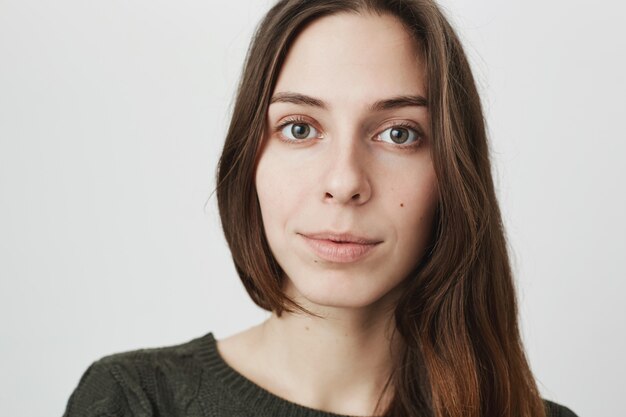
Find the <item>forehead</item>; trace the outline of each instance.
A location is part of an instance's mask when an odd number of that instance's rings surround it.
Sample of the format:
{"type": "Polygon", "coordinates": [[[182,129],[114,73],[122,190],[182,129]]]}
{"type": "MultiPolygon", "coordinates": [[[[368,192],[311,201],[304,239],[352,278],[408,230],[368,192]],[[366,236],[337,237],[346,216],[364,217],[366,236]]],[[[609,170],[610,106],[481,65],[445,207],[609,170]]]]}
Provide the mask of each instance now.
{"type": "Polygon", "coordinates": [[[425,77],[424,64],[419,45],[406,29],[398,18],[390,15],[340,13],[315,20],[302,30],[291,45],[277,80],[275,91],[293,91],[323,98],[330,103],[353,100],[373,102],[381,96],[415,94],[425,96],[425,77]]]}

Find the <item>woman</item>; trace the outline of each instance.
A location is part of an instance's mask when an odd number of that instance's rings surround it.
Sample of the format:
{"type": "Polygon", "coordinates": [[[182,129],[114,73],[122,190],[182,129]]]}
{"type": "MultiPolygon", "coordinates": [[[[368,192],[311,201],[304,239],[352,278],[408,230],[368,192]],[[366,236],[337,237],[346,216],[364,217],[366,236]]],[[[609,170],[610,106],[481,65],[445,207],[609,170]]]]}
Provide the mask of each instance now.
{"type": "Polygon", "coordinates": [[[210,333],[181,345],[124,352],[102,358],[88,368],[68,403],[65,416],[127,415],[140,416],[406,416],[461,417],[504,416],[511,417],[576,416],[570,409],[540,397],[520,340],[515,295],[502,224],[491,175],[483,115],[475,84],[458,37],[433,1],[286,0],[273,7],[260,24],[248,54],[232,118],[217,173],[217,195],[223,228],[239,275],[254,302],[273,314],[263,323],[219,341],[210,333]]]}

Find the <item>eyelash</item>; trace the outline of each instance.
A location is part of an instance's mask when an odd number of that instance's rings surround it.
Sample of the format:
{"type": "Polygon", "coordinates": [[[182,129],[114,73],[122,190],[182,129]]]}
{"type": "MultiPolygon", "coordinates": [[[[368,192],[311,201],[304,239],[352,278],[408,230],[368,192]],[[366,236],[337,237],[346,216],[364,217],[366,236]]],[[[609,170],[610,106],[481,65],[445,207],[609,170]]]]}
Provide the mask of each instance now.
{"type": "MultiPolygon", "coordinates": [[[[414,131],[418,137],[413,143],[407,144],[396,144],[395,146],[403,150],[412,150],[420,146],[424,139],[421,129],[411,123],[403,121],[398,121],[398,122],[388,125],[375,136],[379,137],[381,133],[390,128],[398,128],[396,127],[408,128],[414,131]]],[[[275,129],[279,139],[284,142],[291,145],[296,145],[310,140],[311,139],[295,140],[289,139],[284,137],[281,132],[284,127],[290,124],[295,123],[308,124],[306,125],[313,126],[308,120],[301,116],[291,116],[280,123],[275,129]]],[[[390,143],[388,142],[380,141],[384,143],[390,143]]]]}

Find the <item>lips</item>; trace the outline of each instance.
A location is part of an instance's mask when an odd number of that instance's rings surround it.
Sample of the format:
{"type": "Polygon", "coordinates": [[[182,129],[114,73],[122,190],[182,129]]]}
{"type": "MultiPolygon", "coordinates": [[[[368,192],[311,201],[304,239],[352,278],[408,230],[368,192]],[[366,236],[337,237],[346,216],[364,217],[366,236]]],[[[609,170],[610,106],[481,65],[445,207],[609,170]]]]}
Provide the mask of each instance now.
{"type": "Polygon", "coordinates": [[[316,255],[325,260],[330,262],[345,263],[354,262],[363,258],[374,250],[382,241],[376,239],[344,233],[339,234],[335,233],[321,232],[323,233],[304,234],[300,234],[309,247],[316,255]]]}

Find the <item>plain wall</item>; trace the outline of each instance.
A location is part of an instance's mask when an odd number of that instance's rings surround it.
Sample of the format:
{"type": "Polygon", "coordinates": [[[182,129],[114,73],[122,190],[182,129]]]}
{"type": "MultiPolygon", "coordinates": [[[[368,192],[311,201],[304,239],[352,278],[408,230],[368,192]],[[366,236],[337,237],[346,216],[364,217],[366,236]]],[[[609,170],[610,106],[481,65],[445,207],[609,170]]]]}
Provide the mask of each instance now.
{"type": "MultiPolygon", "coordinates": [[[[91,361],[115,352],[182,343],[211,331],[220,339],[262,321],[268,314],[254,305],[238,280],[221,230],[214,191],[214,174],[244,56],[254,27],[273,1],[56,1],[0,0],[0,377],[0,416],[61,416],[69,396],[91,361]]],[[[617,416],[623,411],[626,340],[625,191],[625,147],[626,45],[625,8],[621,2],[450,0],[441,3],[461,36],[481,91],[490,134],[496,184],[505,220],[518,287],[522,330],[527,352],[543,396],[571,407],[580,416],[617,416]]]]}

